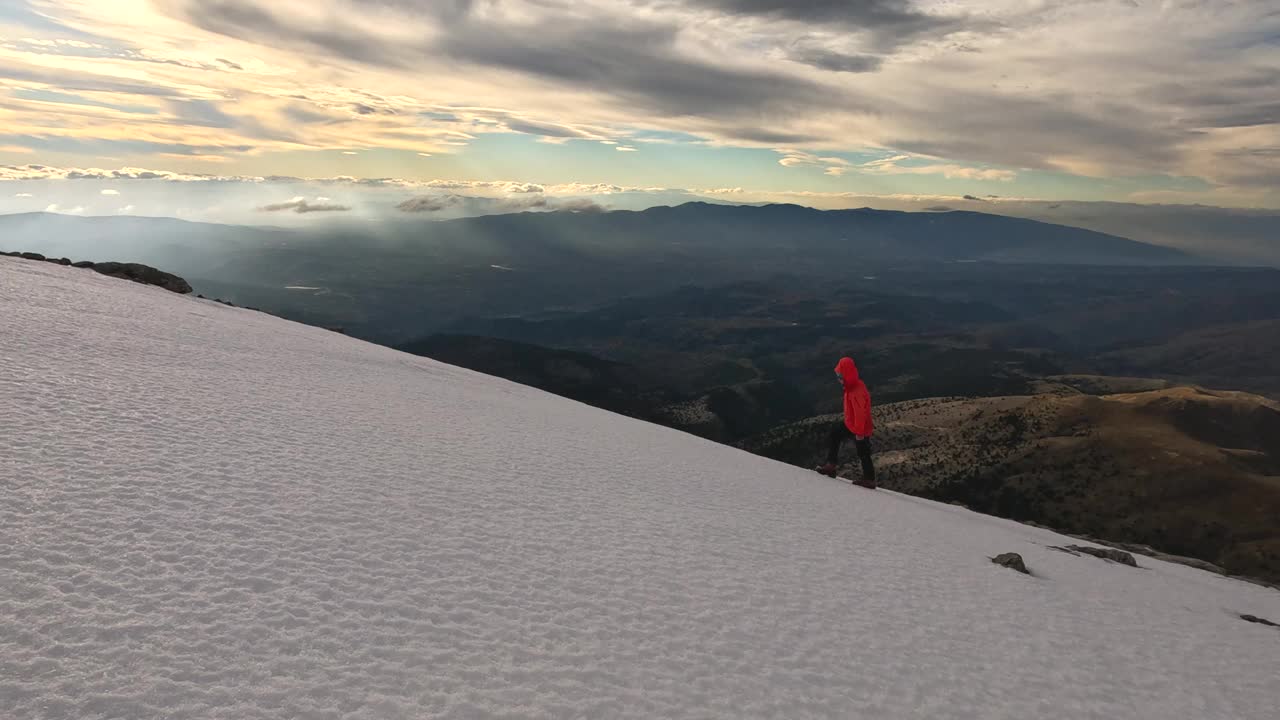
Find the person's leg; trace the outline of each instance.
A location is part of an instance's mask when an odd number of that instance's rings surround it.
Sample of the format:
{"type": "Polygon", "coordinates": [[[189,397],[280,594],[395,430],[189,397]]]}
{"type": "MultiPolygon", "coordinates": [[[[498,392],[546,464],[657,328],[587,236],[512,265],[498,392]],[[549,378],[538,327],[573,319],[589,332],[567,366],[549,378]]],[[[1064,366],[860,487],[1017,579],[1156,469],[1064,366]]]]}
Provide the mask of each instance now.
{"type": "Polygon", "coordinates": [[[856,438],[855,442],[857,450],[861,463],[863,480],[871,484],[875,484],[875,471],[872,456],[870,437],[866,438],[856,438]]]}
{"type": "Polygon", "coordinates": [[[828,438],[828,452],[826,461],[828,465],[833,465],[837,464],[839,451],[841,443],[852,434],[842,421],[833,426],[828,438]]]}

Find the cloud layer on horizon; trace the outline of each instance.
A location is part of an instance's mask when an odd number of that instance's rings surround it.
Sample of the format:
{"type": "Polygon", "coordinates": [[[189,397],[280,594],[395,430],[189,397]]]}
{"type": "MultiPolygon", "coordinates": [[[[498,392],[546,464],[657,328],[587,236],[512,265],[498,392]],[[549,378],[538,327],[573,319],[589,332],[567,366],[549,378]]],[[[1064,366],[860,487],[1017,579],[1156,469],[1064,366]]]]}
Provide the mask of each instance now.
{"type": "Polygon", "coordinates": [[[259,209],[263,212],[274,212],[289,211],[299,214],[334,212],[347,212],[352,209],[348,206],[342,205],[330,202],[327,198],[318,197],[313,200],[309,200],[304,197],[298,196],[286,202],[268,204],[259,209]]]}
{"type": "Polygon", "coordinates": [[[1216,195],[1242,203],[1277,204],[1280,184],[1280,15],[1263,3],[1095,0],[1066,4],[1021,0],[864,0],[450,0],[217,0],[26,0],[0,13],[0,85],[0,148],[59,158],[131,158],[213,176],[249,157],[314,152],[400,151],[431,156],[456,155],[487,134],[521,133],[552,142],[607,142],[632,151],[662,132],[716,145],[778,149],[783,168],[836,178],[894,175],[1009,182],[1026,173],[1064,173],[1093,178],[1164,176],[1199,178],[1216,195]],[[880,159],[856,164],[838,154],[868,149],[880,159]]]}

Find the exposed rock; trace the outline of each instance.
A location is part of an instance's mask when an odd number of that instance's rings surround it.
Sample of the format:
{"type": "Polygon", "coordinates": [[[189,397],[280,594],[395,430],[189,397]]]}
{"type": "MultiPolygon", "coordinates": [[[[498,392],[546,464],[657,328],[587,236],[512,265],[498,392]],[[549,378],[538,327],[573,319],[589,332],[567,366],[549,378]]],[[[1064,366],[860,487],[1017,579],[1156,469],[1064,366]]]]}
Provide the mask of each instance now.
{"type": "Polygon", "coordinates": [[[180,277],[145,265],[134,263],[103,262],[95,264],[92,269],[102,274],[130,280],[144,284],[158,286],[176,293],[184,294],[192,292],[192,288],[187,281],[180,277]]]}
{"type": "Polygon", "coordinates": [[[22,252],[20,255],[22,258],[30,260],[42,261],[46,259],[42,254],[31,252],[22,252]]]}
{"type": "Polygon", "coordinates": [[[80,261],[72,263],[72,267],[79,268],[93,268],[96,264],[92,261],[80,261]]]}
{"type": "MultiPolygon", "coordinates": [[[[1136,555],[1142,555],[1174,564],[1180,564],[1224,576],[1231,575],[1227,570],[1213,563],[1199,559],[1165,553],[1143,544],[1111,541],[1089,535],[1069,533],[1056,530],[1061,534],[1080,540],[1130,552],[1136,555]]],[[[1245,577],[1238,577],[1238,579],[1270,587],[1275,587],[1273,583],[1245,577]]],[[[1051,546],[1052,549],[1079,555],[1067,548],[1051,546]]],[[[1025,524],[1046,529],[1054,529],[1032,522],[1023,523],[1025,524]]]]}
{"type": "Polygon", "coordinates": [[[72,265],[72,261],[68,258],[64,257],[56,260],[57,264],[64,266],[68,266],[72,265]]]}
{"type": "Polygon", "coordinates": [[[1241,614],[1240,618],[1246,621],[1267,626],[1280,628],[1280,624],[1255,616],[1247,614],[1241,614]]]}
{"type": "Polygon", "coordinates": [[[990,559],[994,563],[1012,569],[1025,574],[1031,574],[1026,566],[1022,557],[1017,553],[1004,553],[990,559]]]}
{"type": "Polygon", "coordinates": [[[1140,567],[1131,553],[1113,548],[1101,548],[1078,545],[1071,545],[1060,549],[1077,554],[1085,554],[1133,567],[1140,567]]]}

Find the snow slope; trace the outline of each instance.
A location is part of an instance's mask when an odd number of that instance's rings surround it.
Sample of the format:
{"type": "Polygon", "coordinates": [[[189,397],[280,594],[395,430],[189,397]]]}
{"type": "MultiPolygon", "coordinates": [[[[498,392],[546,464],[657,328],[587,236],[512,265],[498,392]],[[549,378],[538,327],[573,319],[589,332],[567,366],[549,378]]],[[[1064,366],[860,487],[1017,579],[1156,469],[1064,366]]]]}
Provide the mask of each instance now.
{"type": "Polygon", "coordinates": [[[1280,593],[1144,557],[1139,570],[1050,550],[1066,537],[889,492],[865,490],[493,378],[256,313],[52,264],[0,258],[0,716],[7,718],[684,718],[1274,718],[1280,702],[1280,630],[1242,621],[1239,612],[1280,620],[1280,593]],[[1005,551],[1022,552],[1037,578],[996,567],[987,558],[1005,551]]]}

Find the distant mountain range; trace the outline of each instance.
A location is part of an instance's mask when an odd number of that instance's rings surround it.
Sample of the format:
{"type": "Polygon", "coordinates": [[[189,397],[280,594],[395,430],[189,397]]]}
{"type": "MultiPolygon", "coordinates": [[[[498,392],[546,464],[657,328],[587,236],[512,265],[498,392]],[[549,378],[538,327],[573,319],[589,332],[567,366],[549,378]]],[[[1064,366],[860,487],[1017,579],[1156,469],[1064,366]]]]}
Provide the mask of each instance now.
{"type": "Polygon", "coordinates": [[[555,246],[572,254],[607,254],[621,250],[676,254],[709,246],[714,252],[748,249],[758,252],[783,249],[821,253],[848,253],[849,257],[906,260],[1039,262],[1085,264],[1170,264],[1196,261],[1189,253],[1080,228],[977,212],[907,212],[866,209],[823,211],[797,205],[780,204],[756,206],[692,202],[637,211],[591,212],[523,212],[439,221],[401,221],[381,223],[334,223],[313,231],[251,226],[236,226],[132,216],[86,217],[39,212],[0,216],[0,237],[45,254],[79,254],[93,247],[115,256],[142,255],[176,248],[199,249],[213,236],[223,236],[229,250],[275,240],[285,242],[298,236],[322,239],[367,234],[378,245],[402,247],[420,241],[423,249],[448,249],[477,258],[496,252],[509,262],[555,246]]]}
{"type": "Polygon", "coordinates": [[[517,315],[553,307],[582,308],[637,295],[769,277],[780,272],[823,280],[852,280],[904,263],[945,264],[1000,263],[1130,266],[1182,265],[1208,262],[1183,252],[1082,229],[972,212],[918,213],[869,210],[821,211],[795,205],[737,206],[690,203],[680,206],[600,213],[547,212],[494,215],[447,221],[405,221],[376,224],[332,224],[310,231],[188,223],[171,219],[127,217],[87,218],[42,214],[0,216],[0,249],[35,251],[46,255],[142,262],[180,274],[202,292],[314,324],[342,327],[355,336],[395,344],[424,336],[466,316],[517,315]]]}

